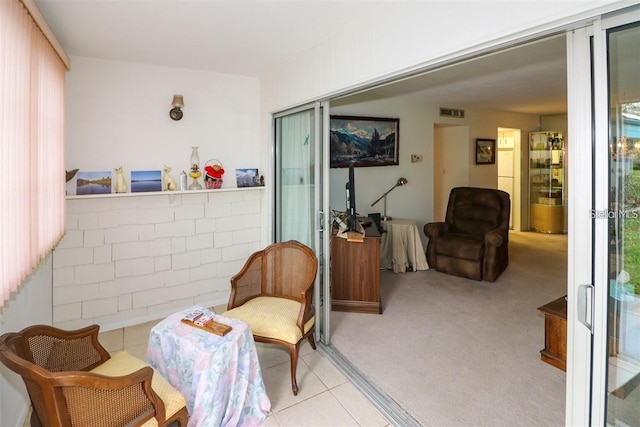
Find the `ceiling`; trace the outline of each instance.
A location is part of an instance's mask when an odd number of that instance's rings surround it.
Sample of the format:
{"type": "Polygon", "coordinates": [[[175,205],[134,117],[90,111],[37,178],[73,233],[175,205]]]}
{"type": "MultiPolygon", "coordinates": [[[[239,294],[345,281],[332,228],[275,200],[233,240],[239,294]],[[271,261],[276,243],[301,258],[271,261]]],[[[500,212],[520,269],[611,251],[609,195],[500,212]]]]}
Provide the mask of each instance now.
{"type": "Polygon", "coordinates": [[[564,36],[556,36],[480,57],[396,82],[368,91],[366,96],[383,97],[403,95],[419,98],[427,102],[449,108],[469,107],[545,115],[564,114],[567,110],[567,93],[566,42],[564,36]]]}
{"type": "MultiPolygon", "coordinates": [[[[264,77],[298,55],[323,42],[357,17],[373,12],[382,1],[324,0],[292,1],[256,0],[252,1],[232,0],[34,0],[67,53],[72,56],[82,56],[251,76],[264,77]]],[[[376,98],[403,95],[421,97],[431,103],[439,103],[447,107],[463,106],[540,114],[566,113],[566,61],[564,37],[557,37],[514,48],[374,89],[366,94],[376,98]]]]}

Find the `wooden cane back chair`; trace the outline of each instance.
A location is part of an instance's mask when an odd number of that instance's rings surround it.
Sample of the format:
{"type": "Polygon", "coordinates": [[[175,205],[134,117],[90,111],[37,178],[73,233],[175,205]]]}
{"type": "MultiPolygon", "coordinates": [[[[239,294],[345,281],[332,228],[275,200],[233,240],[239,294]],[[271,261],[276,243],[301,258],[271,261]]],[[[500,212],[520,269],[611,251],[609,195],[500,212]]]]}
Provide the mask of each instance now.
{"type": "Polygon", "coordinates": [[[318,260],[310,248],[296,241],[287,241],[273,244],[251,255],[239,273],[231,278],[231,293],[225,316],[242,320],[248,324],[256,341],[275,344],[285,347],[289,353],[291,362],[291,381],[293,394],[297,396],[298,390],[296,375],[299,347],[306,337],[312,348],[316,349],[314,337],[315,317],[315,310],[312,303],[314,284],[318,267],[318,260]]]}
{"type": "Polygon", "coordinates": [[[76,426],[88,427],[93,426],[165,426],[174,422],[179,426],[186,426],[188,418],[184,396],[174,389],[163,377],[144,362],[124,351],[112,357],[98,341],[99,325],[94,325],[71,331],[62,330],[46,325],[34,325],[15,333],[6,333],[0,336],[0,361],[10,369],[21,376],[26,386],[33,408],[31,419],[31,426],[59,427],[76,426]]]}

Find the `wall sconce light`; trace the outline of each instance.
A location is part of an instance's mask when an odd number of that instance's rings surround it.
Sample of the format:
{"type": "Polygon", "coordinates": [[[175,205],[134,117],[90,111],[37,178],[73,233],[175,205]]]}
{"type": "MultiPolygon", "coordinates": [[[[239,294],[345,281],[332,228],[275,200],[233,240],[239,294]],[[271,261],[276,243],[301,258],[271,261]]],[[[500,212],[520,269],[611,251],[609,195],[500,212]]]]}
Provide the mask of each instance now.
{"type": "Polygon", "coordinates": [[[176,121],[180,120],[183,116],[182,110],[180,109],[184,107],[183,95],[174,95],[172,103],[172,108],[170,111],[170,117],[171,119],[176,121]]]}
{"type": "Polygon", "coordinates": [[[386,216],[386,198],[387,194],[397,187],[405,185],[409,182],[406,178],[402,177],[397,180],[397,181],[393,187],[392,187],[381,196],[374,202],[370,205],[373,206],[378,203],[381,199],[384,199],[384,203],[383,218],[381,218],[385,221],[390,220],[392,220],[392,218],[386,216]]]}

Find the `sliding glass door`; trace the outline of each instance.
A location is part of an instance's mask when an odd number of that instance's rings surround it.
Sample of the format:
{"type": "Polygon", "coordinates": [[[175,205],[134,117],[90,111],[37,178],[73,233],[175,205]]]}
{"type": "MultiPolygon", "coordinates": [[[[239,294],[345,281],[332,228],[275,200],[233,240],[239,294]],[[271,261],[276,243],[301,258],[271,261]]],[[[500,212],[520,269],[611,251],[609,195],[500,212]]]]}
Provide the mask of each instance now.
{"type": "Polygon", "coordinates": [[[628,426],[640,424],[640,8],[605,16],[588,27],[575,31],[568,36],[569,102],[569,133],[575,142],[570,167],[570,180],[574,185],[570,224],[577,233],[570,233],[569,253],[567,395],[567,425],[595,425],[628,426]]]}
{"type": "Polygon", "coordinates": [[[319,268],[314,291],[314,303],[316,310],[316,339],[328,344],[329,316],[330,312],[328,275],[329,263],[328,239],[324,239],[324,231],[327,227],[328,216],[324,216],[324,206],[328,206],[328,187],[324,181],[328,174],[327,163],[328,153],[328,145],[323,141],[325,124],[328,123],[328,107],[318,102],[278,114],[274,117],[275,143],[274,169],[275,173],[274,208],[274,242],[296,240],[312,248],[319,259],[319,268]]]}

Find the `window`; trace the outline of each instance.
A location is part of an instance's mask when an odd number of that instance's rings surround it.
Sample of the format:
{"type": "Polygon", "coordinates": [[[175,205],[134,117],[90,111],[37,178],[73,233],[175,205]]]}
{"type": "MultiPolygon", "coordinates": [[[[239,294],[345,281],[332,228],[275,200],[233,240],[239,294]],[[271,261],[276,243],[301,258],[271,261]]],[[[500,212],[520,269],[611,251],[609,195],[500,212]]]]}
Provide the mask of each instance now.
{"type": "Polygon", "coordinates": [[[49,253],[63,236],[65,227],[64,114],[64,82],[68,59],[51,33],[32,0],[3,0],[0,4],[0,130],[0,165],[2,169],[0,183],[0,309],[7,303],[10,297],[44,257],[49,253]]]}

